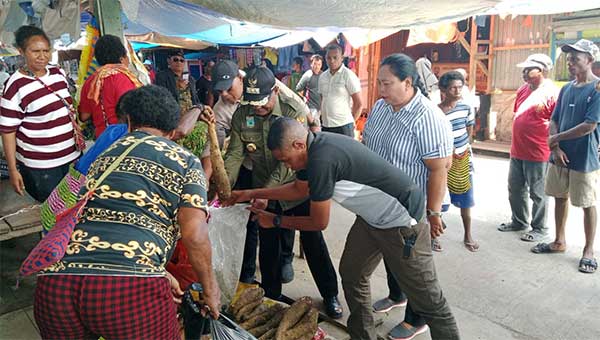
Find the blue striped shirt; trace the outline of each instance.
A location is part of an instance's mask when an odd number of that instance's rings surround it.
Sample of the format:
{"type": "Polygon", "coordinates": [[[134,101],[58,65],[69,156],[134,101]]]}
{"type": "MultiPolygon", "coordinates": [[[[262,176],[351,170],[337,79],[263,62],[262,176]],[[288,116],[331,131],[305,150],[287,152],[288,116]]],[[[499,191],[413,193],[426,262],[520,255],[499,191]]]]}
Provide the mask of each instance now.
{"type": "Polygon", "coordinates": [[[473,108],[463,102],[458,102],[455,107],[446,113],[446,117],[452,126],[452,129],[454,141],[455,154],[461,154],[468,149],[470,144],[469,140],[469,136],[466,128],[475,124],[475,113],[473,108]]]}
{"type": "Polygon", "coordinates": [[[392,106],[386,103],[381,99],[376,102],[368,117],[363,133],[363,141],[366,146],[409,175],[426,194],[429,172],[423,160],[427,159],[444,158],[452,155],[453,147],[452,129],[441,110],[427,98],[418,91],[413,99],[398,111],[394,112],[392,106]]]}

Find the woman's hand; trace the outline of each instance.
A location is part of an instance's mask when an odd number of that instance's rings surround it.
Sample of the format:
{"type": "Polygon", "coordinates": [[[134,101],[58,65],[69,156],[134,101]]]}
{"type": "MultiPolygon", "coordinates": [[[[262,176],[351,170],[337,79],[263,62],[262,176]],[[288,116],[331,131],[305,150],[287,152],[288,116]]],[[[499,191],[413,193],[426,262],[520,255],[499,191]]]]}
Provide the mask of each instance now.
{"type": "Polygon", "coordinates": [[[169,281],[171,289],[171,292],[173,296],[173,301],[178,304],[181,304],[182,300],[181,299],[184,293],[181,288],[178,281],[177,280],[174,276],[167,271],[166,273],[166,277],[169,281]]]}
{"type": "Polygon", "coordinates": [[[199,117],[199,121],[200,120],[208,124],[215,124],[216,120],[215,121],[215,116],[213,110],[207,105],[205,105],[204,108],[199,117]]]}
{"type": "Polygon", "coordinates": [[[24,195],[25,187],[23,179],[21,175],[18,170],[14,169],[15,170],[9,170],[9,174],[10,182],[15,192],[22,196],[24,195]]]}

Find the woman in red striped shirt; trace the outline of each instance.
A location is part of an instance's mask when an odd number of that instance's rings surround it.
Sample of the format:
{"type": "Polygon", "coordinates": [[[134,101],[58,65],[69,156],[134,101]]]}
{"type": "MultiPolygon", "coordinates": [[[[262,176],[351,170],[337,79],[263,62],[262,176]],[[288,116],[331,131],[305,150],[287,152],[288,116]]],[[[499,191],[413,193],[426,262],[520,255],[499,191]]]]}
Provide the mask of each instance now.
{"type": "Polygon", "coordinates": [[[44,201],[68,171],[69,164],[79,157],[82,146],[73,121],[72,99],[69,93],[66,77],[62,70],[55,66],[48,65],[51,53],[49,37],[40,29],[32,26],[22,26],[15,33],[16,46],[26,63],[8,79],[0,104],[0,132],[9,169],[10,182],[16,192],[23,196],[25,190],[38,201],[44,201]]]}

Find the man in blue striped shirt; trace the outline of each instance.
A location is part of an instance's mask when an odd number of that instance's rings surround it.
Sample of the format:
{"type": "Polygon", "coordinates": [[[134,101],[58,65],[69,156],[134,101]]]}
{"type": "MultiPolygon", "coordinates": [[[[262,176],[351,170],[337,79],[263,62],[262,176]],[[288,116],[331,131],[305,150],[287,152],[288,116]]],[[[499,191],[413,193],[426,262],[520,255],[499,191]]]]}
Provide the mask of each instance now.
{"type": "MultiPolygon", "coordinates": [[[[395,54],[385,58],[380,68],[378,78],[379,89],[382,99],[377,101],[368,118],[363,134],[363,140],[366,146],[403,171],[421,188],[426,195],[427,218],[432,238],[438,237],[444,232],[441,217],[441,206],[446,191],[447,171],[450,166],[453,147],[452,129],[440,109],[425,96],[426,92],[417,74],[415,64],[407,55],[395,54]]],[[[424,318],[414,313],[409,300],[404,321],[389,332],[389,337],[393,340],[407,340],[427,330],[424,318]]],[[[390,294],[388,298],[378,301],[373,305],[376,311],[382,312],[405,304],[406,297],[387,267],[390,294]]]]}

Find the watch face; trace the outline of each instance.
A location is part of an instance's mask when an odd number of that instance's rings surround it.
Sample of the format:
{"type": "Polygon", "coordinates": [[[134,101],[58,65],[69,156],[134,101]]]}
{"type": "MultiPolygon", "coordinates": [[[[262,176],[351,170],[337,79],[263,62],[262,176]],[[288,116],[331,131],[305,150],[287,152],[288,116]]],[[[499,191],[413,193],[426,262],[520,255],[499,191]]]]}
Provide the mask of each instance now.
{"type": "Polygon", "coordinates": [[[281,225],[281,217],[280,215],[276,215],[273,219],[273,225],[276,227],[280,227],[281,225]]]}

